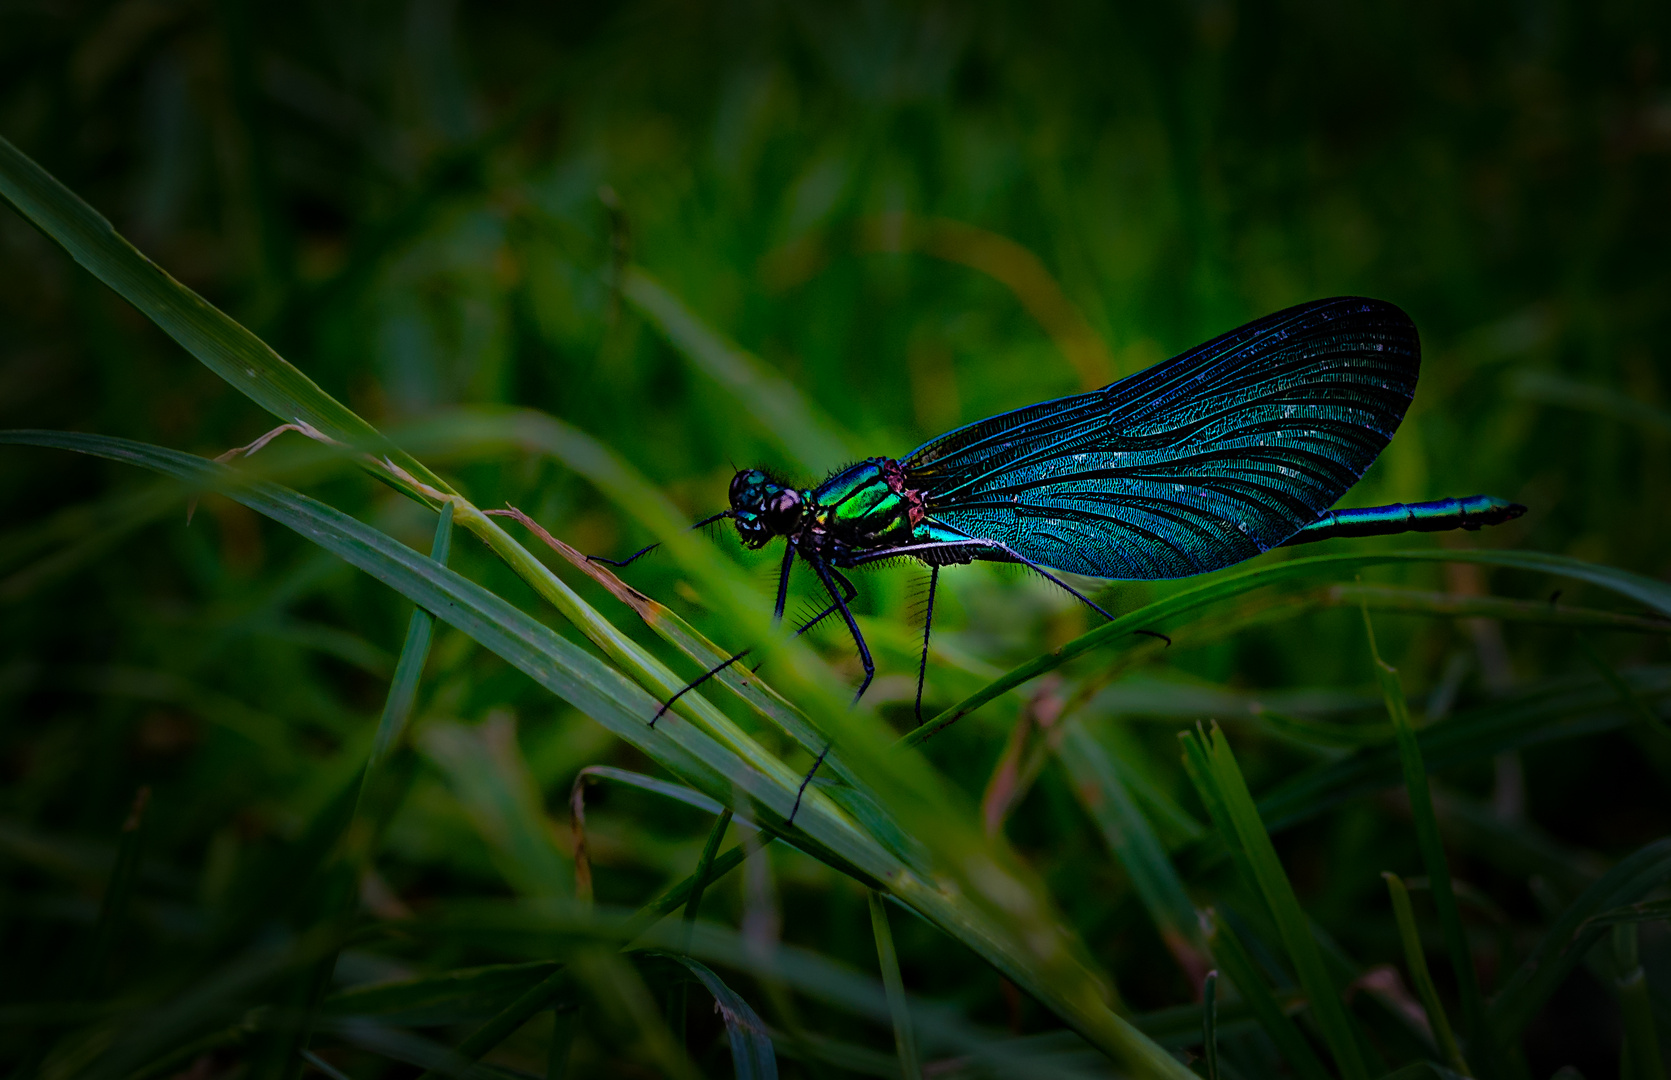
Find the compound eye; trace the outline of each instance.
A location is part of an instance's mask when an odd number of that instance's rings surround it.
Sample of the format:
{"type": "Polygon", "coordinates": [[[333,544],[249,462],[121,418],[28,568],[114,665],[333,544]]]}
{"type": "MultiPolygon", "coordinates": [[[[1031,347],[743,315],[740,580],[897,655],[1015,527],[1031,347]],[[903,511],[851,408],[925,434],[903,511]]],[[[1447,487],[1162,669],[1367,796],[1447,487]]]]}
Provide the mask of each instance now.
{"type": "Polygon", "coordinates": [[[755,470],[745,470],[737,472],[730,483],[729,494],[730,500],[734,506],[739,503],[748,488],[753,484],[755,476],[755,470]]]}
{"type": "Polygon", "coordinates": [[[783,489],[769,502],[764,511],[765,524],[775,533],[786,533],[792,529],[799,519],[801,503],[800,495],[792,489],[783,489]]]}

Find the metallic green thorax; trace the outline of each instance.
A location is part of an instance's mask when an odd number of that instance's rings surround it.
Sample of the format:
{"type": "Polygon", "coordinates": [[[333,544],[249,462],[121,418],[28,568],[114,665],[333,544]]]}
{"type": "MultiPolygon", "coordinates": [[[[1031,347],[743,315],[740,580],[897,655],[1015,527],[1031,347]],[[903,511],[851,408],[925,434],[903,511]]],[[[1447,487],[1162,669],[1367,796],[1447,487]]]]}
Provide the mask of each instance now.
{"type": "Polygon", "coordinates": [[[906,486],[904,471],[895,459],[878,457],[866,460],[841,470],[813,489],[798,490],[784,485],[758,469],[739,472],[731,484],[732,517],[746,545],[758,548],[780,534],[804,553],[840,565],[851,555],[939,539],[938,532],[925,523],[922,495],[906,486]]]}

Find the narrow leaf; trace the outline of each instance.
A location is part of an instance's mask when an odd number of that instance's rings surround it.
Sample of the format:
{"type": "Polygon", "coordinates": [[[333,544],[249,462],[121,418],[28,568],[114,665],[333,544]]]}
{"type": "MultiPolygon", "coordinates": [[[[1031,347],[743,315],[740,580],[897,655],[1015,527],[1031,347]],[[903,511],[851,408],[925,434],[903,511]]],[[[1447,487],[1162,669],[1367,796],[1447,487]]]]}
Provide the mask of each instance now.
{"type": "Polygon", "coordinates": [[[1010,690],[1063,665],[1093,649],[1163,625],[1166,620],[1269,585],[1299,577],[1354,570],[1368,565],[1429,562],[1474,563],[1555,575],[1588,582],[1642,604],[1665,616],[1671,616],[1671,585],[1640,575],[1563,556],[1530,552],[1444,549],[1332,555],[1299,558],[1209,577],[1206,582],[1186,587],[1174,594],[1126,614],[1008,672],[968,698],[921,725],[900,741],[905,745],[917,745],[950,724],[1010,690]]]}
{"type": "Polygon", "coordinates": [[[1569,972],[1609,930],[1593,921],[1591,917],[1637,901],[1671,879],[1671,838],[1663,838],[1642,847],[1611,868],[1560,915],[1523,962],[1502,984],[1487,1012],[1500,1041],[1513,1040],[1530,1023],[1569,972]]]}
{"type": "Polygon", "coordinates": [[[711,994],[726,1027],[737,1080],[776,1080],[778,1073],[774,1046],[763,1021],[748,1003],[707,966],[689,956],[676,954],[657,954],[685,967],[711,994]]]}
{"type": "Polygon", "coordinates": [[[1209,765],[1235,831],[1235,839],[1246,853],[1256,881],[1277,924],[1286,949],[1337,1066],[1345,1080],[1367,1080],[1368,1073],[1340,995],[1326,969],[1321,951],[1256,809],[1244,779],[1226,740],[1215,725],[1208,735],[1209,765]]]}
{"type": "Polygon", "coordinates": [[[1496,1063],[1497,1056],[1484,1020],[1484,1007],[1471,950],[1456,901],[1429,790],[1426,768],[1397,672],[1379,656],[1367,609],[1364,618],[1373,665],[1385,698],[1387,710],[1393,726],[1416,836],[1461,998],[1464,1025],[1475,1059],[1483,1058],[1489,1075],[1496,1075],[1500,1071],[1496,1063]]]}
{"type": "Polygon", "coordinates": [[[1411,978],[1418,992],[1437,1046],[1441,1053],[1454,1069],[1466,1076],[1473,1075],[1463,1058],[1429,971],[1408,894],[1403,882],[1396,874],[1384,872],[1382,876],[1386,882],[1411,978]]]}
{"type": "Polygon", "coordinates": [[[855,456],[849,440],[829,418],[809,402],[796,387],[709,328],[684,303],[639,267],[629,267],[622,276],[622,291],[698,369],[738,398],[750,415],[810,474],[823,475],[855,456]]]}
{"type": "Polygon", "coordinates": [[[1624,1023],[1624,1050],[1637,1080],[1666,1080],[1666,1071],[1649,988],[1638,955],[1637,925],[1632,921],[1613,925],[1612,932],[1616,990],[1624,1023]]]}
{"type": "Polygon", "coordinates": [[[883,983],[893,1021],[897,1059],[903,1080],[922,1080],[922,1070],[917,1054],[915,1034],[883,897],[874,890],[868,890],[867,897],[871,921],[883,983]]]}
{"type": "Polygon", "coordinates": [[[1187,977],[1194,983],[1203,977],[1210,963],[1195,906],[1147,818],[1141,813],[1104,750],[1075,717],[1058,721],[1062,728],[1056,756],[1070,776],[1072,791],[1096,824],[1104,840],[1126,870],[1148,914],[1187,977]]]}
{"type": "Polygon", "coordinates": [[[103,980],[120,933],[124,926],[137,878],[141,859],[145,816],[151,793],[149,787],[141,787],[137,791],[129,813],[121,828],[117,843],[116,858],[111,870],[93,933],[84,981],[85,990],[90,994],[98,990],[103,980]]]}

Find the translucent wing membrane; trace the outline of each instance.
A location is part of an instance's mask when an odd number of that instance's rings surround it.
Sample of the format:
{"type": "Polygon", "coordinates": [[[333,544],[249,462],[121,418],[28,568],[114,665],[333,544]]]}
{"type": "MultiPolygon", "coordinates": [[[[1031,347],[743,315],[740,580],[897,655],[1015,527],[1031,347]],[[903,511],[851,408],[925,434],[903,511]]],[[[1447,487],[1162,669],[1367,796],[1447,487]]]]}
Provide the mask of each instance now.
{"type": "Polygon", "coordinates": [[[1307,303],[1266,317],[1105,388],[996,416],[936,438],[903,458],[910,486],[922,492],[930,519],[971,537],[997,540],[1044,566],[1104,578],[1149,579],[1182,577],[1227,567],[1282,543],[1334,504],[1356,482],[1396,431],[1414,392],[1419,370],[1419,341],[1413,323],[1399,308],[1374,299],[1338,298],[1307,303]]]}

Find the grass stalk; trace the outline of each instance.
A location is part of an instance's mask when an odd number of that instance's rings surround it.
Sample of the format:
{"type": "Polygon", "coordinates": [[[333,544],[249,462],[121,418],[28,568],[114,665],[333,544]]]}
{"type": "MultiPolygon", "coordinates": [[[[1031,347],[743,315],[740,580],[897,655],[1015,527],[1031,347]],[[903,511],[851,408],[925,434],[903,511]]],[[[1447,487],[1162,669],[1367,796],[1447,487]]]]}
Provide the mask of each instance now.
{"type": "Polygon", "coordinates": [[[1492,1036],[1486,1025],[1483,1000],[1469,942],[1460,915],[1438,827],[1422,755],[1398,673],[1380,657],[1367,609],[1363,617],[1373,663],[1393,727],[1416,835],[1461,1000],[1464,1027],[1474,1058],[1482,1064],[1490,1078],[1500,1074],[1492,1036]]]}
{"type": "Polygon", "coordinates": [[[1287,1014],[1266,981],[1257,964],[1227,922],[1215,912],[1210,914],[1210,942],[1215,958],[1254,1017],[1297,1075],[1304,1080],[1330,1080],[1329,1073],[1296,1024],[1287,1014]]]}
{"type": "MultiPolygon", "coordinates": [[[[698,916],[701,901],[720,844],[733,816],[733,811],[726,807],[720,813],[707,838],[693,877],[693,883],[684,906],[684,947],[688,952],[690,933],[698,916]]],[[[680,978],[674,985],[669,1008],[669,1022],[676,1040],[681,1045],[685,1044],[689,981],[680,978]]]]}
{"type": "Polygon", "coordinates": [[[1421,942],[1408,892],[1403,882],[1395,873],[1384,872],[1382,876],[1386,882],[1411,978],[1426,1013],[1437,1047],[1452,1069],[1466,1076],[1473,1075],[1462,1054],[1431,977],[1421,942]]]}
{"type": "Polygon", "coordinates": [[[1636,922],[1614,924],[1611,936],[1616,985],[1624,1029],[1623,1056],[1628,1057],[1632,1080],[1666,1080],[1666,1071],[1647,980],[1638,955],[1638,931],[1636,922]]]}
{"type": "MultiPolygon", "coordinates": [[[[372,860],[375,830],[366,813],[368,795],[382,778],[384,765],[403,734],[416,700],[417,690],[433,638],[434,615],[416,606],[409,617],[407,633],[355,798],[342,859],[328,873],[329,884],[326,890],[326,919],[344,923],[352,917],[360,879],[372,860]]],[[[279,1076],[292,1080],[300,1075],[319,1009],[338,959],[339,950],[331,949],[318,960],[304,982],[301,1022],[291,1037],[280,1036],[279,1076]]],[[[430,558],[445,567],[450,554],[454,515],[452,503],[444,503],[438,516],[430,558]]]]}
{"type": "Polygon", "coordinates": [[[145,814],[150,798],[150,787],[140,787],[137,792],[118,838],[116,856],[107,884],[94,930],[83,979],[84,995],[91,997],[100,990],[130,905],[141,862],[145,814]]]}
{"type": "Polygon", "coordinates": [[[1217,994],[1218,972],[1214,970],[1208,972],[1203,982],[1202,997],[1203,1049],[1207,1080],[1219,1080],[1217,1030],[1217,994]]]}
{"type": "Polygon", "coordinates": [[[905,991],[883,896],[874,890],[866,890],[869,910],[883,983],[893,1021],[897,1059],[903,1080],[923,1080],[905,991]]]}
{"type": "Polygon", "coordinates": [[[1202,737],[1211,776],[1235,832],[1225,840],[1243,849],[1257,884],[1276,922],[1284,946],[1310,1002],[1311,1009],[1343,1080],[1368,1080],[1368,1072],[1338,988],[1328,974],[1322,953],[1260,817],[1246,782],[1222,732],[1215,726],[1202,737]]]}
{"type": "Polygon", "coordinates": [[[548,1051],[546,1080],[567,1080],[571,1073],[571,1061],[573,1044],[577,1029],[580,1012],[578,1006],[560,1005],[553,1011],[553,1029],[548,1051]]]}

